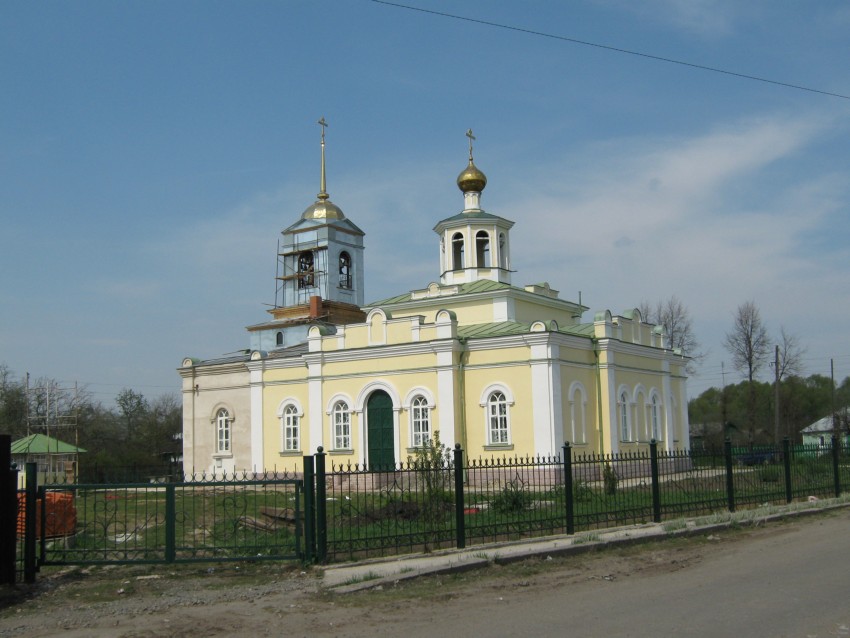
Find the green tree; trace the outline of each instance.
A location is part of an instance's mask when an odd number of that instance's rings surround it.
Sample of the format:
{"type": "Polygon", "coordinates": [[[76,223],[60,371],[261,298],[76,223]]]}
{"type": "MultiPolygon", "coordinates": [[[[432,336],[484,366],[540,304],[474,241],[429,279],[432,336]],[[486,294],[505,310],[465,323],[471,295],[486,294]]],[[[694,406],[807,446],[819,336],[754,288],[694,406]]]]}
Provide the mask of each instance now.
{"type": "Polygon", "coordinates": [[[11,370],[4,364],[0,364],[0,433],[9,435],[15,440],[25,436],[27,432],[26,420],[27,412],[27,400],[25,387],[23,383],[13,379],[11,370]]]}
{"type": "Polygon", "coordinates": [[[149,407],[146,399],[141,393],[137,393],[130,389],[124,388],[117,396],[115,401],[119,409],[126,428],[127,438],[128,444],[134,437],[134,429],[148,412],[149,407]]]}

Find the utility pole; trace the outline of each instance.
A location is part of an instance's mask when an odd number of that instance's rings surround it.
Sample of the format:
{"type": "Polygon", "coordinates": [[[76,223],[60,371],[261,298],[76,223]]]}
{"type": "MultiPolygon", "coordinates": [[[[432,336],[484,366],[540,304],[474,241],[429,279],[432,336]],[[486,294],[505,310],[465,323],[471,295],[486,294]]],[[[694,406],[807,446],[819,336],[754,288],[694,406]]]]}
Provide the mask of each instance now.
{"type": "Polygon", "coordinates": [[[834,370],[834,361],[831,357],[830,363],[831,373],[831,406],[833,425],[833,435],[838,436],[839,432],[838,422],[836,410],[835,405],[835,393],[834,370]]]}
{"type": "Polygon", "coordinates": [[[774,363],[775,373],[775,437],[775,444],[779,445],[780,415],[780,404],[779,406],[780,392],[779,388],[780,380],[779,355],[779,347],[778,343],[775,347],[775,359],[774,363]]]}
{"type": "Polygon", "coordinates": [[[722,380],[721,403],[721,415],[724,440],[729,437],[727,418],[727,406],[725,384],[725,362],[721,361],[721,376],[722,380]]]}

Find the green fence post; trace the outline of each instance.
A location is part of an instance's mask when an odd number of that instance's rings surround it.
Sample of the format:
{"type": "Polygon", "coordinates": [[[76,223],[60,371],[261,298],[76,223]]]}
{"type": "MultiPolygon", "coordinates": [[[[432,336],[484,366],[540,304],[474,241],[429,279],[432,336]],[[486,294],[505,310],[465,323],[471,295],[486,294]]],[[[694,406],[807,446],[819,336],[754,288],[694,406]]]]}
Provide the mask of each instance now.
{"type": "Polygon", "coordinates": [[[836,498],[840,497],[841,491],[839,467],[839,447],[840,443],[837,435],[833,434],[831,438],[832,450],[832,460],[834,484],[835,491],[834,493],[836,498]]]}
{"type": "Polygon", "coordinates": [[[25,531],[24,554],[24,579],[27,584],[35,582],[36,566],[37,528],[36,524],[37,508],[37,464],[33,462],[27,462],[25,468],[26,483],[25,502],[25,531]]]}
{"type": "Polygon", "coordinates": [[[169,483],[165,485],[165,559],[167,563],[173,563],[176,558],[176,517],[175,484],[169,483]]]}
{"type": "Polygon", "coordinates": [[[17,494],[17,472],[12,469],[11,458],[11,435],[2,434],[0,438],[0,482],[0,518],[3,522],[0,526],[0,547],[2,551],[0,558],[0,583],[14,585],[16,577],[16,567],[15,563],[18,507],[17,494]]]}
{"type": "Polygon", "coordinates": [[[563,463],[564,481],[565,499],[566,533],[571,535],[575,533],[574,516],[574,503],[573,486],[572,463],[571,445],[568,441],[563,444],[563,463]]]}
{"type": "Polygon", "coordinates": [[[734,485],[733,472],[733,464],[731,439],[727,438],[724,443],[724,450],[726,474],[727,507],[730,512],[735,512],[735,507],[734,485]]]}
{"type": "Polygon", "coordinates": [[[304,522],[305,548],[304,561],[307,563],[312,563],[315,557],[316,544],[315,521],[315,468],[313,456],[303,456],[304,470],[304,522]]]}
{"type": "Polygon", "coordinates": [[[316,480],[316,524],[317,560],[323,564],[327,559],[327,543],[326,486],[325,455],[322,446],[318,446],[315,458],[316,480]]]}
{"type": "Polygon", "coordinates": [[[459,550],[465,548],[465,502],[463,478],[463,451],[461,445],[457,443],[454,450],[454,473],[456,528],[456,546],[459,550]]]}
{"type": "Polygon", "coordinates": [[[657,443],[655,439],[651,439],[650,444],[651,487],[652,497],[653,520],[656,524],[661,522],[661,514],[660,491],[659,479],[658,460],[657,443]]]}
{"type": "Polygon", "coordinates": [[[784,468],[785,486],[786,502],[791,504],[792,498],[791,460],[791,452],[790,441],[788,437],[783,438],[783,454],[784,468]]]}

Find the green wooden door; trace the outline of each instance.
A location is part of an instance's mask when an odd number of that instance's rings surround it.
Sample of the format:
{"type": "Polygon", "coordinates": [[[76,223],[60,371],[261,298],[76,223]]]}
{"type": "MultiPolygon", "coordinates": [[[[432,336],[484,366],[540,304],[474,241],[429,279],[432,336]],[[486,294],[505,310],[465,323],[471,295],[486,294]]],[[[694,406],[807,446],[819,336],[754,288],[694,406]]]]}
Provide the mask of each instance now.
{"type": "Polygon", "coordinates": [[[369,398],[367,403],[368,443],[368,456],[367,460],[369,468],[375,470],[389,470],[395,467],[394,446],[394,434],[392,400],[386,392],[376,391],[369,398]]]}

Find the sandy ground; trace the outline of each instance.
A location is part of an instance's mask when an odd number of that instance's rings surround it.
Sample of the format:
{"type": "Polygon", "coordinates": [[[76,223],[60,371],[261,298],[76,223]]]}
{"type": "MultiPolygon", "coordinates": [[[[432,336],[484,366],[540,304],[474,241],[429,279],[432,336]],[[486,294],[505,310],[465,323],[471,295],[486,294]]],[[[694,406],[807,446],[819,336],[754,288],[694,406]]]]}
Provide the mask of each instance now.
{"type": "MultiPolygon", "coordinates": [[[[643,635],[639,630],[602,634],[612,594],[624,600],[628,592],[649,603],[659,596],[672,597],[694,583],[716,582],[720,592],[702,591],[706,599],[724,594],[723,576],[741,565],[744,576],[734,580],[747,581],[745,561],[779,562],[763,552],[776,551],[784,555],[818,533],[827,546],[833,537],[850,533],[850,509],[841,512],[770,524],[558,558],[542,558],[458,574],[425,577],[352,594],[338,594],[321,588],[321,572],[271,563],[163,566],[120,566],[58,569],[40,574],[38,583],[30,591],[22,587],[0,591],[0,636],[132,637],[151,636],[366,636],[388,633],[411,637],[440,635],[448,630],[458,635],[643,635]],[[583,601],[580,608],[566,612],[570,601],[583,601]],[[602,611],[593,610],[593,601],[602,601],[602,611]],[[662,594],[660,587],[666,582],[672,592],[662,594]],[[580,631],[570,620],[584,624],[580,631]]],[[[823,632],[776,634],[748,630],[741,635],[850,635],[850,629],[839,620],[826,619],[823,632]]],[[[675,632],[682,635],[724,635],[707,630],[675,632]]],[[[629,615],[630,611],[621,607],[617,613],[629,615]]]]}

